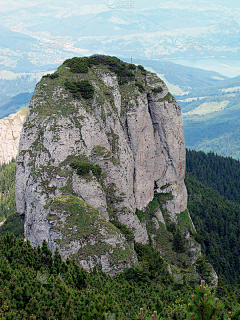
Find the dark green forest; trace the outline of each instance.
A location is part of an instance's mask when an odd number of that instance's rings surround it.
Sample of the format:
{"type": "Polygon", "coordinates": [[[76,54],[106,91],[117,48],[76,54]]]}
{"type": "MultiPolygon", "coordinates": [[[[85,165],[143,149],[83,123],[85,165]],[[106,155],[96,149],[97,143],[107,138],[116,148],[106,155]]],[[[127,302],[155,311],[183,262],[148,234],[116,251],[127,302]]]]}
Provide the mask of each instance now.
{"type": "Polygon", "coordinates": [[[198,195],[197,201],[191,200],[188,201],[188,208],[197,231],[202,238],[202,248],[207,258],[213,265],[217,273],[223,277],[229,284],[233,284],[239,286],[240,282],[240,204],[232,202],[220,195],[217,191],[205,186],[205,185],[186,174],[186,178],[185,180],[189,197],[198,195]]]}
{"type": "Polygon", "coordinates": [[[23,223],[20,218],[16,211],[13,213],[9,214],[5,221],[3,225],[0,228],[0,237],[6,235],[7,232],[11,233],[17,237],[20,238],[24,238],[24,227],[23,223]]]}
{"type": "Polygon", "coordinates": [[[16,160],[14,159],[8,164],[6,164],[0,165],[0,222],[5,220],[7,217],[9,215],[16,212],[15,193],[15,182],[16,164],[16,160]]]}
{"type": "Polygon", "coordinates": [[[214,189],[218,191],[222,195],[231,200],[240,204],[240,161],[234,159],[230,157],[226,157],[220,156],[212,152],[208,153],[207,154],[201,151],[190,150],[186,149],[186,170],[188,174],[201,182],[205,185],[214,189]]]}
{"type": "Polygon", "coordinates": [[[0,250],[1,254],[0,267],[0,319],[81,319],[85,320],[102,319],[139,319],[144,320],[157,319],[161,320],[214,319],[222,320],[227,319],[227,313],[233,309],[232,319],[238,320],[240,296],[239,292],[229,292],[226,286],[220,284],[216,293],[217,297],[221,297],[221,301],[216,300],[214,293],[210,294],[210,288],[203,283],[195,289],[186,284],[180,285],[173,282],[171,275],[167,272],[160,254],[149,245],[135,244],[135,248],[138,255],[139,264],[137,268],[126,269],[120,274],[112,278],[96,268],[89,273],[79,266],[72,260],[63,261],[57,249],[54,254],[49,250],[44,240],[42,247],[32,248],[29,241],[25,241],[8,234],[0,238],[0,250]],[[202,307],[204,318],[198,317],[202,307]],[[211,313],[215,317],[210,317],[211,313]]]}
{"type": "MultiPolygon", "coordinates": [[[[112,279],[101,271],[94,269],[90,274],[78,266],[71,259],[63,262],[57,250],[53,256],[46,243],[40,248],[32,248],[29,242],[23,242],[23,224],[16,213],[14,189],[16,160],[9,164],[0,167],[1,209],[0,214],[1,220],[6,220],[0,230],[0,319],[137,319],[143,313],[142,319],[190,320],[193,313],[192,319],[200,319],[198,307],[193,302],[191,297],[194,292],[196,299],[201,299],[210,289],[206,286],[194,288],[188,284],[176,284],[167,270],[163,260],[158,252],[150,245],[135,244],[135,249],[138,255],[139,265],[135,268],[127,269],[112,279]],[[139,308],[144,308],[140,313],[139,308]]],[[[196,239],[201,243],[205,259],[213,264],[214,268],[220,277],[218,287],[209,297],[208,310],[213,310],[215,305],[215,296],[221,298],[211,319],[228,319],[227,312],[232,311],[232,319],[240,319],[240,292],[239,288],[240,280],[240,229],[239,178],[240,166],[239,161],[218,156],[212,153],[208,154],[187,150],[187,165],[186,184],[188,192],[188,207],[197,231],[196,239]]]]}
{"type": "Polygon", "coordinates": [[[226,157],[220,156],[211,152],[207,154],[201,151],[187,150],[186,157],[186,170],[187,172],[185,180],[188,192],[188,207],[192,218],[198,233],[203,237],[202,248],[207,258],[213,265],[218,274],[222,276],[229,284],[233,284],[239,286],[240,282],[240,191],[240,162],[230,157],[226,157]]]}

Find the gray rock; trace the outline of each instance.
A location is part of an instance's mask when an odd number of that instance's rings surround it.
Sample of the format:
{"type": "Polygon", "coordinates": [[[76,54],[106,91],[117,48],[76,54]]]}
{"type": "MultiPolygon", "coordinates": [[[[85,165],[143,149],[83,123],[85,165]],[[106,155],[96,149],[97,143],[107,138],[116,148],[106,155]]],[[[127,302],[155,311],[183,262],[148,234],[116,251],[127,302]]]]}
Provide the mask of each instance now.
{"type": "MultiPolygon", "coordinates": [[[[177,216],[187,208],[187,193],[184,181],[186,162],[184,136],[180,109],[163,82],[154,74],[148,73],[145,80],[145,92],[141,93],[134,83],[128,85],[127,89],[119,85],[116,75],[98,67],[93,68],[91,82],[95,89],[94,97],[87,102],[83,99],[74,99],[59,81],[43,78],[36,88],[28,109],[27,120],[22,130],[19,147],[16,178],[16,199],[17,211],[24,221],[25,237],[35,246],[40,245],[45,238],[53,252],[57,245],[64,259],[71,256],[88,271],[97,266],[112,276],[137,262],[136,254],[132,246],[118,230],[110,223],[111,219],[116,219],[133,231],[136,241],[145,244],[149,242],[146,223],[140,221],[136,214],[136,209],[144,211],[153,198],[156,187],[162,192],[171,193],[173,197],[163,204],[163,208],[169,215],[172,221],[177,222],[177,216]],[[72,206],[82,208],[87,221],[93,209],[97,224],[100,220],[102,225],[92,233],[90,229],[83,234],[78,224],[78,213],[73,218],[69,200],[72,206]],[[74,160],[84,159],[94,165],[98,165],[103,169],[100,181],[94,176],[91,170],[87,176],[78,176],[69,164],[74,160]],[[159,93],[153,93],[151,88],[162,87],[163,91],[159,93]],[[76,218],[76,224],[69,225],[71,220],[76,218]],[[117,252],[125,258],[118,260],[117,252]],[[58,204],[64,202],[63,208],[58,204]],[[97,253],[97,245],[100,249],[97,253]]],[[[165,223],[161,210],[159,208],[154,219],[155,229],[159,228],[159,222],[165,223]]],[[[60,65],[59,69],[70,72],[60,65]]]]}
{"type": "Polygon", "coordinates": [[[162,222],[166,228],[166,224],[162,213],[160,209],[159,208],[156,212],[156,216],[160,223],[161,222],[162,222]]]}
{"type": "Polygon", "coordinates": [[[21,130],[26,118],[27,112],[26,108],[22,110],[21,110],[14,114],[10,114],[9,116],[2,119],[0,119],[0,146],[1,144],[0,153],[0,164],[7,163],[9,163],[12,159],[17,157],[18,153],[18,149],[21,130]]]}
{"type": "Polygon", "coordinates": [[[72,185],[74,192],[76,192],[84,201],[98,209],[100,214],[101,214],[105,217],[107,221],[109,220],[109,216],[107,212],[107,209],[106,196],[100,184],[97,180],[96,178],[88,182],[84,179],[80,177],[75,173],[73,175],[72,181],[72,185]]]}

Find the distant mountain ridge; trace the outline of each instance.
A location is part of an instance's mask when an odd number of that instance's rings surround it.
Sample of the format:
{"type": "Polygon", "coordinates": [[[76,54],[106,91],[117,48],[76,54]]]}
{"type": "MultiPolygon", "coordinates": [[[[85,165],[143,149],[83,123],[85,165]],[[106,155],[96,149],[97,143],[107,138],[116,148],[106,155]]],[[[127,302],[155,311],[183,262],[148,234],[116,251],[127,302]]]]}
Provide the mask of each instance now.
{"type": "Polygon", "coordinates": [[[121,9],[115,2],[113,6],[107,2],[98,4],[94,1],[80,5],[75,0],[71,0],[68,4],[54,0],[51,4],[31,5],[26,1],[21,1],[21,7],[14,4],[10,8],[4,7],[5,16],[2,20],[2,35],[0,39],[0,48],[5,49],[1,52],[5,58],[2,66],[16,70],[24,69],[39,70],[44,66],[58,64],[75,53],[81,55],[90,55],[96,52],[106,53],[121,57],[133,57],[137,59],[175,59],[179,58],[184,59],[215,57],[220,60],[239,58],[239,22],[235,7],[230,2],[222,5],[210,3],[206,1],[188,1],[154,2],[145,5],[138,3],[130,5],[126,2],[121,9]],[[11,62],[9,65],[9,56],[11,56],[11,62]],[[15,63],[19,60],[19,64],[15,63]]]}
{"type": "MultiPolygon", "coordinates": [[[[240,159],[239,120],[240,80],[240,76],[231,79],[214,72],[177,65],[173,63],[154,60],[135,60],[134,58],[133,62],[138,62],[149,68],[167,81],[168,86],[179,104],[183,113],[183,123],[185,134],[186,146],[193,149],[202,150],[207,152],[212,151],[225,156],[231,156],[237,159],[240,159]],[[202,110],[206,109],[206,114],[202,111],[198,111],[199,106],[203,106],[202,110]],[[227,105],[222,109],[222,103],[226,104],[225,101],[228,101],[227,105]],[[182,94],[187,91],[189,94],[182,94]],[[188,114],[190,110],[193,114],[188,114]]],[[[26,106],[30,99],[31,93],[22,93],[10,99],[8,94],[13,95],[13,87],[17,86],[19,92],[27,86],[27,78],[23,77],[18,80],[0,80],[4,89],[5,95],[2,96],[3,101],[0,106],[0,117],[6,116],[19,110],[22,106],[26,106]]],[[[29,89],[34,88],[36,82],[29,82],[29,89]]],[[[36,75],[34,73],[33,80],[36,75]]]]}
{"type": "Polygon", "coordinates": [[[5,118],[3,117],[8,117],[9,115],[21,110],[27,108],[33,93],[25,92],[26,93],[21,93],[17,95],[10,98],[8,102],[1,105],[0,106],[0,119],[5,118]]]}

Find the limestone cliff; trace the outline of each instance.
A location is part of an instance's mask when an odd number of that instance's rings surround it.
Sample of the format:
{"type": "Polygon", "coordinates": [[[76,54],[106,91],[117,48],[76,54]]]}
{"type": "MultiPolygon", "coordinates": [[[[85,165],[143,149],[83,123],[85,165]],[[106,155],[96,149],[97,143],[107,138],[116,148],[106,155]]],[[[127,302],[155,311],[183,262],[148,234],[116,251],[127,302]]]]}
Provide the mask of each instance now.
{"type": "Polygon", "coordinates": [[[0,119],[0,146],[1,144],[0,153],[0,164],[7,163],[9,163],[12,159],[17,157],[18,153],[18,148],[19,144],[20,134],[21,133],[23,124],[25,121],[27,113],[27,109],[26,108],[21,110],[14,114],[9,115],[9,116],[2,119],[0,119]]]}
{"type": "MultiPolygon", "coordinates": [[[[100,56],[93,56],[89,58],[75,58],[67,60],[53,75],[45,76],[37,85],[28,109],[27,119],[22,130],[17,163],[16,186],[16,197],[17,211],[24,221],[25,237],[36,247],[46,238],[52,251],[58,246],[63,257],[72,257],[88,270],[97,265],[112,276],[127,266],[136,265],[137,259],[132,240],[146,244],[150,241],[166,257],[172,249],[171,239],[172,235],[167,228],[170,223],[177,223],[184,232],[183,220],[188,229],[194,229],[187,208],[187,194],[184,182],[185,170],[185,145],[180,108],[164,83],[154,74],[146,71],[140,66],[130,65],[112,57],[100,56]]],[[[196,251],[197,245],[189,241],[189,251],[196,251]]]]}

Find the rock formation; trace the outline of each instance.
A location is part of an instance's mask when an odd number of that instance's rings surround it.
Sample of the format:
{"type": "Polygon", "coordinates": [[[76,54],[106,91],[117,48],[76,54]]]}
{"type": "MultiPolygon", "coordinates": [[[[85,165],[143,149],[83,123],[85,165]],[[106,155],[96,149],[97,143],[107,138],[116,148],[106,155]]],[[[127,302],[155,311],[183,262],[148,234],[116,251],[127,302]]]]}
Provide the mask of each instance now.
{"type": "Polygon", "coordinates": [[[25,237],[35,246],[40,245],[45,238],[53,252],[57,246],[63,258],[71,257],[88,270],[96,266],[113,276],[124,268],[136,264],[137,259],[132,240],[146,244],[152,241],[156,249],[166,256],[171,249],[171,235],[165,226],[174,223],[181,225],[182,216],[188,223],[187,228],[194,228],[187,209],[187,191],[184,183],[185,169],[185,145],[180,108],[162,80],[152,73],[145,71],[143,67],[125,63],[113,57],[101,56],[93,56],[89,58],[74,58],[65,61],[53,75],[44,76],[37,85],[28,109],[27,119],[22,130],[17,163],[16,186],[16,197],[17,211],[24,221],[25,237]]]}
{"type": "Polygon", "coordinates": [[[7,163],[9,163],[12,159],[17,157],[18,153],[18,148],[19,144],[20,134],[21,133],[23,124],[25,121],[27,113],[27,109],[26,108],[19,111],[15,114],[12,114],[7,117],[0,119],[0,146],[1,144],[0,153],[0,164],[7,163]]]}

